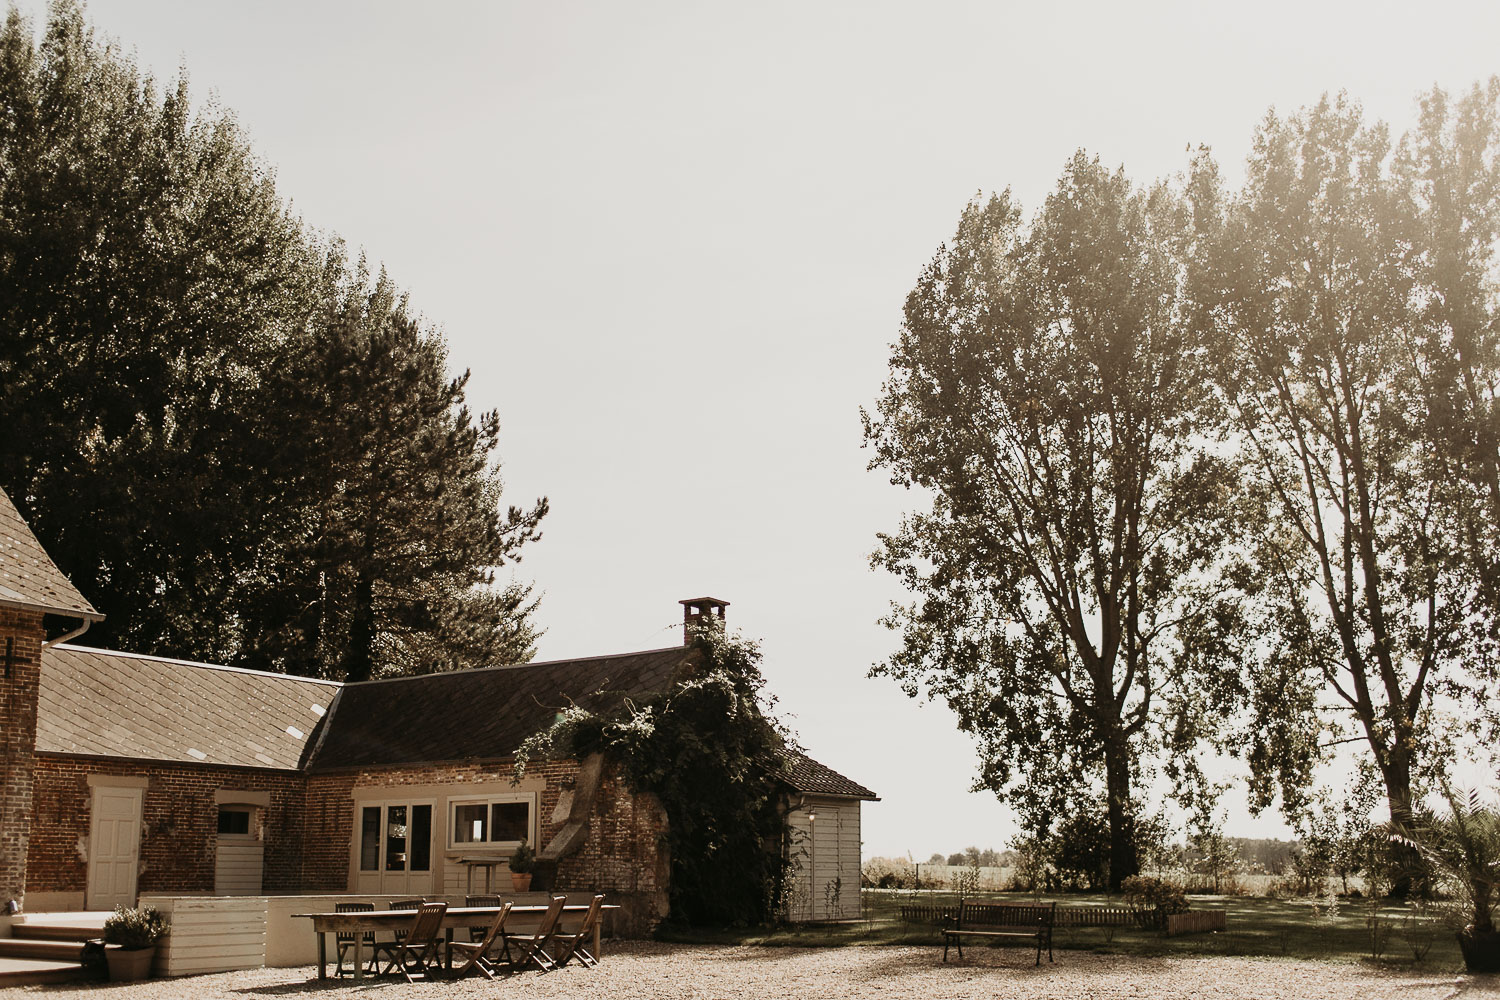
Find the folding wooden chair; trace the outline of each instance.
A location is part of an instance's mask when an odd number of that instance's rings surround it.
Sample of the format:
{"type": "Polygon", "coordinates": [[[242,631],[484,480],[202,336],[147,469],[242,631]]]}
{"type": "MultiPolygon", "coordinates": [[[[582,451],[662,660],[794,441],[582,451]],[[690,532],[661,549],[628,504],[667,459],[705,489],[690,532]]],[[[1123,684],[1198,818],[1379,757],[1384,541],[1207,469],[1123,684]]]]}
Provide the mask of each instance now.
{"type": "MultiPolygon", "coordinates": [[[[501,896],[494,894],[466,895],[465,900],[465,907],[498,907],[502,905],[501,896]]],[[[471,943],[476,942],[483,938],[490,928],[490,923],[469,927],[469,939],[471,943]]]]}
{"type": "Polygon", "coordinates": [[[390,951],[391,961],[384,971],[388,975],[399,970],[409,982],[414,982],[412,972],[419,971],[431,978],[434,966],[441,967],[443,938],[439,934],[447,906],[446,902],[420,903],[411,928],[403,934],[399,943],[390,951]]]}
{"type": "MultiPolygon", "coordinates": [[[[367,961],[374,967],[376,954],[375,945],[375,935],[373,931],[358,932],[354,931],[336,931],[335,938],[337,953],[336,976],[346,975],[343,965],[347,951],[353,948],[358,937],[363,936],[363,946],[367,951],[367,961]]],[[[375,904],[366,902],[335,903],[335,912],[345,913],[372,912],[375,904]]],[[[348,975],[355,971],[351,968],[348,975]]]]}
{"type": "Polygon", "coordinates": [[[513,904],[506,901],[493,921],[478,942],[449,942],[450,963],[454,952],[468,955],[467,962],[453,973],[460,978],[475,968],[488,979],[495,979],[496,966],[486,955],[498,937],[504,938],[503,928],[513,904]]]}
{"type": "MultiPolygon", "coordinates": [[[[406,929],[392,931],[392,939],[377,941],[375,947],[377,954],[384,953],[388,958],[392,957],[401,944],[407,933],[406,929]]],[[[422,898],[399,900],[392,901],[387,908],[391,910],[416,910],[426,901],[422,898]]]]}
{"type": "Polygon", "coordinates": [[[591,940],[602,914],[602,903],[605,897],[600,894],[594,896],[580,926],[576,932],[570,933],[559,931],[554,934],[554,940],[558,942],[556,967],[562,967],[571,959],[575,957],[586,967],[598,966],[598,960],[585,946],[591,940]]]}
{"type": "Polygon", "coordinates": [[[544,914],[536,932],[532,934],[504,934],[504,958],[513,970],[535,964],[543,973],[556,968],[556,963],[545,949],[553,937],[566,900],[566,896],[554,896],[544,914]],[[511,948],[514,943],[517,953],[512,957],[511,948]]]}

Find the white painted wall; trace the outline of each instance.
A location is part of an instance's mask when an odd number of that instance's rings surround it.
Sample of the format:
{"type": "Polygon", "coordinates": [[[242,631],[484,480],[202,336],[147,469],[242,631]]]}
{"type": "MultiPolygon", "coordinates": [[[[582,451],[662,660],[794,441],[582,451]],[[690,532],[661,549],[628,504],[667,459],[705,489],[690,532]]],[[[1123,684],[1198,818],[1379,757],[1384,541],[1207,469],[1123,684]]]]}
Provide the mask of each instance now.
{"type": "Polygon", "coordinates": [[[860,819],[861,799],[807,796],[799,808],[792,810],[787,817],[791,857],[797,868],[787,910],[787,918],[793,921],[855,919],[861,915],[859,887],[861,846],[860,819]]]}

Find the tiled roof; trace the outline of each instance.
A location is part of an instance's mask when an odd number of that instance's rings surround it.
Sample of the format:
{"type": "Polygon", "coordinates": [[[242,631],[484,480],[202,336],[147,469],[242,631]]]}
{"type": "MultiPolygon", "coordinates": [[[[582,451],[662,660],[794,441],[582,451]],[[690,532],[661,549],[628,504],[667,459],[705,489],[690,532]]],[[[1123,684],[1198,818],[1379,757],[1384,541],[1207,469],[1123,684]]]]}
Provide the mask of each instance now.
{"type": "Polygon", "coordinates": [[[783,778],[796,792],[878,800],[878,796],[874,792],[800,752],[788,747],[783,768],[783,778]]]}
{"type": "Polygon", "coordinates": [[[340,686],[328,682],[63,645],[43,650],[38,712],[37,751],[47,752],[296,770],[301,765],[305,748],[340,686]]]}
{"type": "Polygon", "coordinates": [[[97,620],[103,618],[72,585],[52,561],[4,491],[0,489],[0,605],[97,620]]]}
{"type": "MultiPolygon", "coordinates": [[[[683,647],[628,654],[470,670],[398,679],[346,684],[64,645],[43,650],[36,747],[39,752],[292,770],[321,770],[507,758],[529,736],[544,729],[570,703],[599,712],[618,704],[622,698],[665,691],[695,652],[683,647]]],[[[875,793],[794,749],[787,749],[779,775],[796,792],[876,800],[875,793]]]]}
{"type": "Polygon", "coordinates": [[[597,711],[618,703],[623,697],[667,690],[678,670],[694,652],[682,646],[650,652],[479,669],[346,685],[310,766],[316,770],[510,757],[525,738],[545,728],[569,703],[597,711]]]}

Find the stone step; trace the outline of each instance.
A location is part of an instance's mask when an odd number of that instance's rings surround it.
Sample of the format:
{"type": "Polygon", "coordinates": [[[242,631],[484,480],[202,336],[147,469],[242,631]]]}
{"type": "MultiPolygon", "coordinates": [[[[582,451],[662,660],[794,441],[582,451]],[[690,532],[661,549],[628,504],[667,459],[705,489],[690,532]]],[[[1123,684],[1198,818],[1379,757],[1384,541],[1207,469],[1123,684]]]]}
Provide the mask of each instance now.
{"type": "Polygon", "coordinates": [[[11,933],[13,938],[35,940],[84,941],[102,937],[103,931],[102,924],[95,925],[73,922],[34,922],[12,924],[11,933]]]}
{"type": "Polygon", "coordinates": [[[33,985],[49,985],[86,980],[90,978],[76,961],[71,963],[42,960],[0,957],[0,988],[33,985]]]}
{"type": "Polygon", "coordinates": [[[84,944],[82,940],[56,940],[13,937],[0,939],[0,958],[36,960],[54,962],[70,962],[76,965],[81,961],[84,944]]]}

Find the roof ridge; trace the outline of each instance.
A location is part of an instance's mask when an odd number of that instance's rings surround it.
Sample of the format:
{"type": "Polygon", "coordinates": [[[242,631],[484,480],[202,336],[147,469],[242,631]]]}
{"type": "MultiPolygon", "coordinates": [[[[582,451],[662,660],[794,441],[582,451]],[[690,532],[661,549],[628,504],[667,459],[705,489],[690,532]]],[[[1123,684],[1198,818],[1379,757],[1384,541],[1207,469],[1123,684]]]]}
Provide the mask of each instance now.
{"type": "Polygon", "coordinates": [[[448,675],[459,676],[471,676],[478,673],[523,670],[536,667],[544,667],[577,662],[610,660],[680,651],[686,653],[691,652],[691,647],[679,645],[656,649],[607,654],[578,656],[549,660],[497,665],[392,677],[374,678],[365,681],[343,682],[349,687],[376,684],[407,682],[448,675]]]}
{"type": "Polygon", "coordinates": [[[48,648],[59,650],[66,650],[84,653],[144,660],[204,669],[292,680],[340,688],[344,686],[343,682],[300,675],[256,670],[198,661],[192,661],[162,656],[76,645],[65,643],[48,648]]]}

